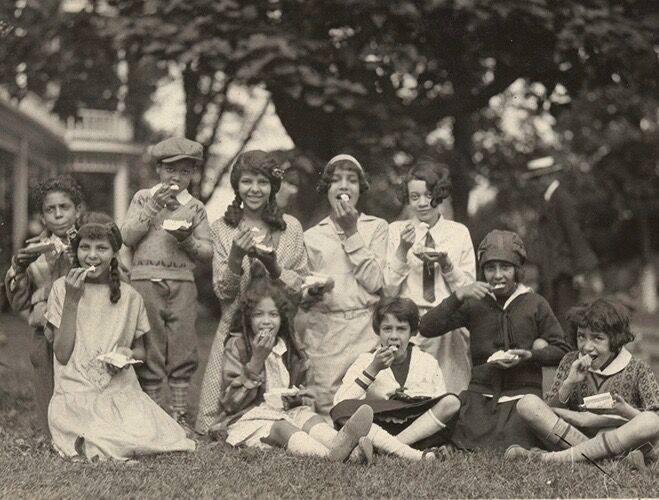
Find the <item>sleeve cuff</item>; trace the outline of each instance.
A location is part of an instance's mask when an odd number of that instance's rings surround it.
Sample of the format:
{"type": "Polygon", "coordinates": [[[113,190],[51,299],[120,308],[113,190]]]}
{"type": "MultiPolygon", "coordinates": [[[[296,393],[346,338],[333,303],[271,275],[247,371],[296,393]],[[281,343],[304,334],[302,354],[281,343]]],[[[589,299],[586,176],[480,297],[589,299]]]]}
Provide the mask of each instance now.
{"type": "Polygon", "coordinates": [[[196,242],[194,237],[191,233],[188,237],[178,243],[186,250],[191,250],[195,248],[195,242],[196,242]]]}
{"type": "Polygon", "coordinates": [[[28,270],[17,264],[16,256],[13,256],[11,260],[11,265],[8,271],[8,276],[9,278],[13,278],[20,274],[24,273],[28,270]]]}
{"type": "Polygon", "coordinates": [[[352,253],[357,251],[365,246],[362,236],[357,232],[345,240],[343,243],[344,250],[348,253],[352,253]]]}
{"type": "Polygon", "coordinates": [[[154,198],[150,198],[144,206],[144,210],[147,214],[149,217],[153,217],[159,213],[164,207],[163,207],[156,202],[154,198]]]}
{"type": "Polygon", "coordinates": [[[390,270],[401,276],[408,276],[410,267],[407,262],[403,262],[395,255],[389,262],[389,266],[390,270]]]}
{"type": "Polygon", "coordinates": [[[454,311],[458,309],[462,304],[462,303],[457,297],[454,291],[446,300],[446,304],[448,308],[452,311],[454,311]]]}

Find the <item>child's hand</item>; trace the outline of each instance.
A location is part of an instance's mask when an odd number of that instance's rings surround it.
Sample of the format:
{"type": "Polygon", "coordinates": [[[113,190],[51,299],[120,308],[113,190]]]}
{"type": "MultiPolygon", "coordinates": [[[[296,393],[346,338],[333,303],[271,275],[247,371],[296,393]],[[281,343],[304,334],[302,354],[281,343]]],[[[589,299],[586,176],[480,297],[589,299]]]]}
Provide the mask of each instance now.
{"type": "Polygon", "coordinates": [[[509,349],[507,353],[516,355],[519,357],[512,359],[502,359],[490,362],[489,364],[493,364],[503,369],[509,369],[517,366],[521,361],[532,358],[532,352],[524,349],[509,349]]]}
{"type": "Polygon", "coordinates": [[[436,254],[431,254],[425,253],[421,254],[421,258],[424,262],[435,263],[439,264],[441,268],[442,272],[449,272],[453,267],[452,263],[447,253],[439,250],[436,254]]]}
{"type": "Polygon", "coordinates": [[[455,292],[457,298],[462,302],[466,298],[470,297],[479,300],[485,297],[492,289],[490,284],[483,282],[478,281],[462,287],[457,288],[455,292]]]}
{"type": "Polygon", "coordinates": [[[374,375],[376,375],[381,371],[388,368],[393,364],[394,358],[394,354],[393,350],[388,347],[390,346],[380,346],[376,351],[375,355],[372,361],[366,371],[374,375]]]}
{"type": "Polygon", "coordinates": [[[252,358],[255,358],[259,364],[263,364],[273,349],[277,337],[271,332],[266,333],[258,333],[252,343],[252,358]]]}
{"type": "Polygon", "coordinates": [[[346,237],[350,237],[357,232],[357,223],[359,216],[359,212],[348,201],[340,200],[339,198],[333,208],[335,217],[334,216],[335,221],[345,233],[346,237]]]}
{"type": "Polygon", "coordinates": [[[166,184],[162,184],[158,190],[153,194],[153,198],[156,203],[162,207],[169,206],[175,198],[176,193],[172,190],[170,185],[166,184]]]}
{"type": "Polygon", "coordinates": [[[276,253],[273,251],[271,252],[263,250],[255,245],[252,249],[254,256],[261,261],[267,270],[270,275],[275,275],[277,278],[280,273],[279,265],[278,266],[276,253]]]}
{"type": "Polygon", "coordinates": [[[414,226],[409,222],[403,229],[400,235],[400,239],[398,251],[400,255],[406,258],[407,254],[414,244],[415,240],[415,231],[414,226]]]}
{"type": "Polygon", "coordinates": [[[612,390],[611,395],[614,401],[614,404],[611,413],[630,419],[634,418],[639,412],[639,411],[626,402],[622,396],[616,392],[612,390]]]}
{"type": "Polygon", "coordinates": [[[83,268],[72,268],[68,273],[65,279],[65,299],[73,300],[75,303],[79,302],[83,292],[85,282],[85,278],[87,274],[87,269],[83,268]]]}
{"type": "Polygon", "coordinates": [[[244,226],[241,228],[240,226],[234,236],[232,244],[231,252],[241,259],[245,256],[250,249],[256,244],[253,237],[253,233],[249,227],[244,226]]]}
{"type": "Polygon", "coordinates": [[[39,257],[39,253],[30,252],[25,249],[27,248],[20,248],[15,256],[15,262],[17,266],[23,269],[27,268],[27,267],[39,257]]]}
{"type": "Polygon", "coordinates": [[[588,355],[579,356],[572,364],[565,382],[572,385],[577,384],[585,380],[587,372],[590,367],[592,362],[592,358],[588,355]]]}
{"type": "MultiPolygon", "coordinates": [[[[122,371],[127,369],[130,365],[126,365],[122,368],[117,367],[109,363],[105,363],[106,369],[111,376],[113,376],[122,371]]],[[[118,347],[115,351],[124,355],[129,358],[133,358],[134,356],[132,349],[125,347],[118,347]]]]}

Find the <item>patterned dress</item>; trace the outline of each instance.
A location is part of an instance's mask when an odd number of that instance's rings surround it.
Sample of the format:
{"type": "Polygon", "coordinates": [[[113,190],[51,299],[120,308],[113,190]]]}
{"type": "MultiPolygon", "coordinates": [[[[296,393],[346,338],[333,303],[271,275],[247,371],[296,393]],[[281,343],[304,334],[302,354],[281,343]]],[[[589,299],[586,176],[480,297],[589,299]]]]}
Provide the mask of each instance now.
{"type": "MultiPolygon", "coordinates": [[[[245,255],[242,264],[242,274],[234,274],[228,264],[230,251],[237,228],[231,227],[221,217],[211,225],[211,236],[213,244],[213,288],[221,304],[222,315],[210,352],[203,380],[196,424],[196,430],[204,434],[217,419],[221,412],[220,404],[223,358],[225,339],[230,330],[234,315],[239,307],[242,294],[251,280],[250,269],[252,258],[245,255]]],[[[308,273],[307,259],[304,247],[303,233],[300,223],[293,216],[283,215],[287,226],[286,230],[280,233],[276,251],[277,261],[282,270],[280,280],[293,290],[299,290],[304,278],[308,273]]]]}
{"type": "Polygon", "coordinates": [[[563,358],[558,368],[550,391],[546,397],[546,401],[550,406],[563,407],[576,411],[583,402],[584,397],[592,396],[608,392],[616,392],[631,406],[642,411],[659,411],[659,385],[652,370],[647,364],[631,355],[624,347],[615,359],[603,370],[589,371],[585,380],[574,387],[566,404],[561,403],[558,396],[558,391],[567,377],[572,364],[577,358],[579,354],[576,350],[566,354],[563,358]]]}

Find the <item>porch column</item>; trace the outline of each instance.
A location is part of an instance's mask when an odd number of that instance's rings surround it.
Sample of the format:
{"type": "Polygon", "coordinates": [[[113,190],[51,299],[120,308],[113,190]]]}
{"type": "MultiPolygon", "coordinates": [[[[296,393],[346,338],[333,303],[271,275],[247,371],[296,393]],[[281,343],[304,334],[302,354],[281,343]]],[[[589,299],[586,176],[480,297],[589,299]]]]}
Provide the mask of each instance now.
{"type": "Polygon", "coordinates": [[[113,190],[114,198],[114,218],[119,227],[122,224],[129,205],[129,167],[128,162],[124,157],[118,165],[114,178],[113,190]]]}
{"type": "Polygon", "coordinates": [[[24,241],[27,234],[29,204],[28,199],[29,157],[28,140],[22,136],[20,143],[14,166],[13,179],[13,247],[14,253],[24,245],[24,241]]]}

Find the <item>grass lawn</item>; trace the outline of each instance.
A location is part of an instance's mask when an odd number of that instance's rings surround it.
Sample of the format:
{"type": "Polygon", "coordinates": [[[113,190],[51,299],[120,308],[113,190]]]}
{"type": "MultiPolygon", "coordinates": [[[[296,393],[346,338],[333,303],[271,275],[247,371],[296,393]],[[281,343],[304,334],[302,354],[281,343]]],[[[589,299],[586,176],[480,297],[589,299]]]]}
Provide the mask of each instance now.
{"type": "MultiPolygon", "coordinates": [[[[293,457],[281,451],[235,450],[223,444],[200,442],[197,453],[142,458],[135,466],[112,463],[83,464],[66,461],[34,439],[31,424],[33,405],[30,392],[29,345],[30,332],[21,319],[10,315],[0,315],[0,330],[7,336],[7,342],[0,346],[0,363],[9,364],[11,369],[0,369],[0,498],[47,498],[96,497],[105,498],[236,497],[255,498],[286,497],[290,498],[393,497],[509,498],[530,497],[659,497],[659,471],[634,471],[623,462],[605,461],[600,464],[617,482],[607,478],[593,466],[586,464],[543,464],[531,462],[506,463],[501,460],[501,453],[461,454],[441,463],[415,463],[379,456],[374,466],[334,464],[322,460],[293,457]]],[[[199,323],[202,358],[210,344],[216,321],[205,317],[199,323]]],[[[202,370],[199,371],[191,401],[195,399],[202,370]]]]}

